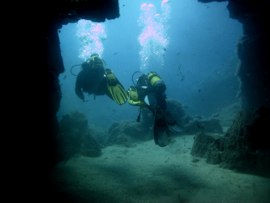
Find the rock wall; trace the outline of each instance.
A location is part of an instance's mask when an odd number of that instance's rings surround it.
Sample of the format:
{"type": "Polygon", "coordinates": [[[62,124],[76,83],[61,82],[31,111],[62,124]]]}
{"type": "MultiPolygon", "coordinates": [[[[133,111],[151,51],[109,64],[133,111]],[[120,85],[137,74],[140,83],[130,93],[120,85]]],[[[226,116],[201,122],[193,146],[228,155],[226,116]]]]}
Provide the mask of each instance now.
{"type": "Polygon", "coordinates": [[[241,172],[249,173],[263,176],[270,177],[270,154],[268,138],[270,131],[269,125],[270,121],[270,113],[268,109],[261,109],[254,111],[241,111],[236,117],[234,122],[224,136],[219,134],[215,135],[207,133],[200,133],[195,136],[195,140],[192,149],[192,155],[205,158],[208,163],[214,164],[218,164],[223,167],[235,170],[241,172]]]}
{"type": "MultiPolygon", "coordinates": [[[[33,1],[13,2],[7,13],[8,17],[16,20],[7,23],[11,26],[6,28],[8,35],[14,34],[11,41],[19,40],[10,46],[12,59],[10,63],[17,62],[16,66],[12,64],[12,83],[17,81],[18,77],[20,83],[16,83],[15,92],[19,91],[22,93],[16,104],[20,110],[15,113],[20,119],[16,119],[19,124],[23,123],[23,128],[19,128],[19,139],[15,139],[18,144],[16,156],[20,153],[20,158],[16,157],[16,160],[11,160],[17,164],[13,167],[17,170],[11,175],[15,177],[16,187],[21,195],[15,195],[30,202],[58,202],[54,197],[54,192],[52,188],[51,171],[59,159],[59,155],[57,145],[57,135],[59,130],[59,126],[56,115],[59,108],[61,97],[61,91],[58,79],[59,74],[64,71],[64,67],[60,49],[60,45],[58,32],[62,25],[69,23],[76,22],[81,18],[98,22],[119,17],[119,13],[118,0],[53,0],[46,0],[42,1],[33,1]]],[[[83,153],[89,153],[87,150],[83,153]]]]}
{"type": "MultiPolygon", "coordinates": [[[[269,134],[270,112],[270,66],[269,62],[270,54],[268,50],[269,44],[269,25],[270,27],[269,1],[265,0],[228,0],[228,8],[231,18],[235,19],[243,24],[244,35],[238,45],[238,55],[241,62],[238,68],[238,74],[241,84],[240,94],[242,110],[236,117],[233,124],[226,133],[225,136],[218,139],[205,139],[210,136],[198,135],[193,147],[193,152],[198,152],[202,145],[207,151],[203,154],[193,153],[194,155],[206,157],[209,163],[219,164],[224,167],[237,170],[243,172],[253,173],[259,175],[270,176],[270,143],[266,140],[269,134]]],[[[201,2],[211,2],[211,0],[198,0],[201,2]]]]}

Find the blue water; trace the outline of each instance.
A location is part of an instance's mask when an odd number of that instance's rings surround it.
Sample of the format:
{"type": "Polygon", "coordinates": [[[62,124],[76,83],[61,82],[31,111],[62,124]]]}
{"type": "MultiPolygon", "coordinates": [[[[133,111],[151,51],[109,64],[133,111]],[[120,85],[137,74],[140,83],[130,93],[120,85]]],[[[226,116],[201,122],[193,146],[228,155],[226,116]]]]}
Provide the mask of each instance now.
{"type": "MultiPolygon", "coordinates": [[[[164,53],[162,56],[163,64],[159,61],[162,59],[153,57],[146,71],[157,71],[166,83],[167,87],[167,97],[170,99],[175,99],[183,104],[188,114],[207,117],[238,101],[239,82],[235,74],[237,70],[238,62],[236,46],[243,34],[242,27],[240,23],[230,18],[226,7],[227,3],[213,3],[203,4],[196,1],[198,0],[171,0],[168,4],[170,8],[170,12],[168,16],[164,36],[168,41],[168,45],[162,49],[164,53]]],[[[77,23],[65,25],[59,31],[63,61],[65,66],[65,72],[59,76],[62,93],[61,105],[58,114],[59,120],[63,115],[74,111],[78,111],[83,113],[87,116],[89,124],[101,127],[109,128],[112,123],[116,121],[131,120],[136,120],[138,111],[137,107],[131,106],[127,103],[121,107],[105,96],[98,96],[94,99],[93,95],[87,97],[88,102],[83,103],[75,94],[74,87],[76,77],[71,74],[71,66],[82,63],[83,59],[79,58],[81,42],[76,34],[78,28],[77,23]]],[[[135,1],[119,0],[120,12],[120,18],[109,20],[103,23],[106,30],[107,37],[102,43],[104,50],[102,55],[107,64],[113,71],[124,86],[128,88],[132,83],[131,77],[134,72],[140,70],[141,62],[139,54],[142,48],[139,43],[138,38],[142,31],[142,27],[137,23],[141,13],[140,7],[143,2],[152,3],[156,8],[158,13],[161,13],[160,1],[147,1],[137,0],[135,1]]],[[[75,67],[72,71],[75,73],[79,73],[79,67],[75,67]]]]}

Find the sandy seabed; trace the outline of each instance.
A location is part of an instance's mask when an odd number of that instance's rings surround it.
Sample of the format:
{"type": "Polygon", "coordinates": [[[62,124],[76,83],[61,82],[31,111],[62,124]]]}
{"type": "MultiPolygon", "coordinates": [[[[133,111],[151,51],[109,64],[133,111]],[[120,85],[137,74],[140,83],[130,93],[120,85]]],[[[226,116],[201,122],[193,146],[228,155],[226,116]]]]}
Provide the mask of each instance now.
{"type": "Polygon", "coordinates": [[[192,135],[174,137],[174,142],[167,146],[162,148],[154,144],[153,140],[137,144],[133,147],[128,148],[123,146],[113,146],[107,147],[102,150],[102,156],[97,158],[93,158],[78,156],[56,166],[53,175],[58,193],[65,202],[79,202],[122,203],[182,203],[186,202],[193,203],[270,203],[270,179],[253,175],[239,173],[210,164],[206,163],[205,159],[194,157],[190,154],[194,138],[192,135]]]}

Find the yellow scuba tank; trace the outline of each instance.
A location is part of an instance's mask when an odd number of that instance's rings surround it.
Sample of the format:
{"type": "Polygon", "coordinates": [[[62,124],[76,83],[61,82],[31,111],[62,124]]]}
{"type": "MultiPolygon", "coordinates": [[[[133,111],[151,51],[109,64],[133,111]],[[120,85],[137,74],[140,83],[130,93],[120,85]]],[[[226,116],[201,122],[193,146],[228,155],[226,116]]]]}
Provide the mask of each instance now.
{"type": "Polygon", "coordinates": [[[161,79],[159,75],[158,74],[154,72],[151,72],[147,74],[147,79],[148,77],[149,84],[151,84],[151,86],[155,86],[161,79]]]}

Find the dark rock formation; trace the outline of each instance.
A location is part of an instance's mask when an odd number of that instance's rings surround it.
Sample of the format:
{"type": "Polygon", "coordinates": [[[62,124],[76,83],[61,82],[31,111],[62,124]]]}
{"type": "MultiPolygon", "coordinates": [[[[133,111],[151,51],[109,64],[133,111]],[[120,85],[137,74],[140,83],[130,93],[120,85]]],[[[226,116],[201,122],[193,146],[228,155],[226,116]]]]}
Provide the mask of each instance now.
{"type": "Polygon", "coordinates": [[[183,132],[181,133],[186,134],[195,134],[199,132],[212,133],[217,133],[222,134],[223,132],[222,126],[220,125],[220,121],[217,119],[216,119],[210,118],[212,119],[195,119],[190,121],[182,127],[183,132]]]}
{"type": "Polygon", "coordinates": [[[153,139],[152,131],[151,133],[150,128],[146,128],[143,126],[143,122],[137,123],[139,122],[131,121],[124,121],[126,122],[121,122],[112,124],[108,131],[109,135],[107,142],[108,145],[115,144],[123,145],[129,147],[135,146],[133,145],[138,142],[153,139]]]}
{"type": "Polygon", "coordinates": [[[96,157],[101,155],[101,147],[91,134],[88,126],[88,122],[84,114],[77,112],[73,112],[63,116],[59,123],[59,131],[57,139],[58,143],[59,155],[59,161],[65,161],[73,156],[78,154],[90,157],[96,157]]]}
{"type": "Polygon", "coordinates": [[[207,162],[210,163],[215,164],[219,164],[221,161],[221,154],[216,152],[222,151],[223,141],[223,139],[221,135],[219,134],[212,134],[208,133],[206,134],[202,132],[195,136],[194,143],[191,152],[192,155],[200,157],[207,158],[207,162]],[[216,147],[218,147],[217,151],[216,148],[216,147]]]}
{"type": "Polygon", "coordinates": [[[53,191],[51,191],[51,181],[50,177],[51,171],[59,159],[57,147],[57,136],[59,128],[56,115],[59,108],[61,97],[61,91],[58,79],[59,74],[64,71],[63,61],[61,56],[58,32],[62,25],[69,23],[76,22],[80,19],[85,19],[100,22],[106,19],[113,19],[119,17],[119,13],[118,0],[59,0],[53,1],[51,0],[43,1],[36,1],[12,2],[13,6],[8,9],[10,16],[17,20],[14,25],[7,27],[7,33],[10,37],[8,41],[16,41],[9,47],[12,52],[16,49],[16,54],[12,56],[13,60],[9,60],[10,62],[17,61],[18,64],[11,66],[20,72],[11,75],[16,76],[19,80],[12,78],[12,82],[16,81],[17,86],[15,91],[20,90],[21,92],[23,104],[18,106],[22,112],[16,114],[23,116],[21,120],[25,130],[23,138],[20,151],[22,163],[16,165],[21,165],[22,167],[16,181],[23,185],[16,187],[20,190],[22,201],[26,195],[26,200],[29,202],[41,201],[46,202],[56,202],[50,195],[53,191]],[[27,188],[27,192],[22,189],[27,188]],[[24,156],[21,152],[25,152],[24,156]],[[27,187],[23,184],[29,185],[27,187]]]}
{"type": "MultiPolygon", "coordinates": [[[[269,48],[269,37],[270,15],[268,11],[269,7],[269,1],[265,0],[258,1],[254,0],[228,0],[228,8],[230,17],[237,20],[243,24],[244,35],[238,45],[238,55],[241,63],[238,68],[238,74],[241,84],[240,92],[242,109],[240,114],[236,117],[234,122],[224,137],[214,141],[208,146],[206,155],[209,162],[214,163],[218,163],[222,166],[240,171],[269,176],[270,162],[269,156],[270,150],[270,143],[266,141],[269,134],[269,127],[270,91],[270,76],[269,61],[270,55],[269,48]]],[[[198,0],[202,2],[211,2],[211,0],[198,0]]],[[[197,138],[198,142],[203,139],[197,138]]],[[[193,147],[197,149],[198,144],[193,147]]]]}
{"type": "Polygon", "coordinates": [[[169,99],[167,101],[167,108],[170,115],[175,121],[178,126],[183,126],[187,124],[192,118],[188,115],[186,113],[184,109],[184,108],[181,103],[175,100],[169,99]]]}
{"type": "Polygon", "coordinates": [[[225,137],[224,148],[221,165],[230,168],[245,172],[253,173],[270,177],[270,149],[268,139],[267,137],[270,133],[269,122],[270,124],[270,111],[262,108],[257,110],[244,111],[238,115],[234,123],[228,131],[225,137]]]}
{"type": "MultiPolygon", "coordinates": [[[[119,17],[118,0],[83,0],[81,1],[62,0],[58,1],[47,1],[37,5],[36,9],[31,10],[37,19],[39,19],[39,23],[35,25],[35,29],[30,29],[29,37],[31,37],[31,48],[32,59],[34,59],[35,69],[40,68],[42,75],[45,75],[45,78],[39,78],[40,81],[37,84],[43,83],[41,100],[45,101],[46,109],[45,116],[48,121],[46,128],[49,131],[44,136],[45,141],[50,136],[49,144],[54,145],[57,133],[58,127],[56,116],[60,103],[61,95],[58,78],[59,74],[64,71],[63,61],[61,55],[59,38],[58,33],[58,29],[60,29],[62,25],[69,23],[76,22],[80,19],[85,19],[100,22],[104,21],[107,19],[113,19],[119,17]],[[50,12],[42,8],[42,5],[50,9],[50,12]]],[[[51,156],[48,160],[51,163],[47,163],[49,167],[53,165],[58,158],[57,149],[51,156]]],[[[43,152],[48,156],[47,152],[43,152]]]]}
{"type": "Polygon", "coordinates": [[[224,136],[211,135],[203,133],[196,135],[192,151],[192,155],[206,158],[208,163],[219,164],[223,167],[233,169],[238,171],[270,177],[270,153],[269,142],[267,137],[270,133],[269,122],[270,124],[270,113],[269,109],[262,109],[264,108],[254,111],[244,111],[239,113],[233,124],[224,136]]]}

